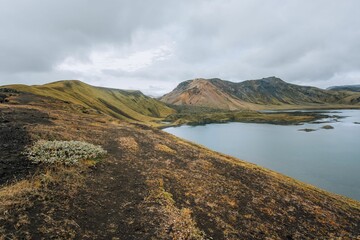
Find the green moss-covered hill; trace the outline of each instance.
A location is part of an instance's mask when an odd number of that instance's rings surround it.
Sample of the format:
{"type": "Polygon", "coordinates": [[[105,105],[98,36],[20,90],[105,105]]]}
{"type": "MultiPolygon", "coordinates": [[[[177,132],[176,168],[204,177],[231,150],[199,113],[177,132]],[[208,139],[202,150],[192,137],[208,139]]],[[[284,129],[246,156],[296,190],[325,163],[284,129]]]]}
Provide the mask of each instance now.
{"type": "Polygon", "coordinates": [[[80,105],[84,107],[84,111],[91,110],[96,110],[114,117],[120,119],[132,121],[138,121],[151,123],[172,113],[174,113],[174,110],[168,107],[163,103],[155,99],[146,96],[139,91],[122,90],[116,89],[97,87],[92,86],[77,80],[68,80],[66,81],[60,81],[38,86],[16,85],[3,86],[7,88],[15,89],[19,91],[28,92],[39,95],[55,98],[66,102],[80,105]]]}

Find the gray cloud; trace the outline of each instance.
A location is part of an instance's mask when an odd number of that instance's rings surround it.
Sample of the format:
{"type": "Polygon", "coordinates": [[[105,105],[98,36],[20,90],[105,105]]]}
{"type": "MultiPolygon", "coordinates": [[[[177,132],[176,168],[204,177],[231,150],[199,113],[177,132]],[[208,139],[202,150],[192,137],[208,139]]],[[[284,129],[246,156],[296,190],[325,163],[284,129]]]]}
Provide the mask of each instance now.
{"type": "Polygon", "coordinates": [[[31,84],[39,84],[60,79],[79,79],[92,84],[111,87],[139,89],[151,94],[160,94],[170,90],[181,81],[197,77],[218,77],[234,81],[258,78],[275,75],[289,82],[323,87],[334,85],[359,83],[360,79],[360,17],[358,13],[360,2],[356,0],[339,1],[331,0],[304,1],[300,0],[289,1],[271,0],[267,1],[253,0],[202,0],[188,1],[156,0],[152,1],[128,0],[67,0],[57,1],[35,0],[16,0],[12,1],[0,0],[0,84],[22,83],[31,84]]]}

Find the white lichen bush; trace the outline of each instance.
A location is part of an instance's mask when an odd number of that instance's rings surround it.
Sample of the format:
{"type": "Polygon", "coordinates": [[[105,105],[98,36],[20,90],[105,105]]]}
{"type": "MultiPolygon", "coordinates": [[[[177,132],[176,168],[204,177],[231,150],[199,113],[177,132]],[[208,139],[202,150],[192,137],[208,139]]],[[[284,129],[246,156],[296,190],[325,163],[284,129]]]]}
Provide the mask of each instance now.
{"type": "Polygon", "coordinates": [[[85,160],[98,160],[104,157],[107,153],[101,146],[97,146],[89,143],[78,141],[51,141],[39,140],[32,146],[26,149],[24,153],[31,162],[37,163],[56,164],[60,164],[71,165],[76,164],[80,161],[85,160]]]}

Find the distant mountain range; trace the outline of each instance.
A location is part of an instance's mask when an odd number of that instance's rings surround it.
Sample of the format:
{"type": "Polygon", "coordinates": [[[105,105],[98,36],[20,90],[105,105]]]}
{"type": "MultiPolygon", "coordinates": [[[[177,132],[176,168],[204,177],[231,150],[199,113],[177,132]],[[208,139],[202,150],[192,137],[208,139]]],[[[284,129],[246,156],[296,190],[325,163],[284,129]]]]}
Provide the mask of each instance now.
{"type": "Polygon", "coordinates": [[[315,87],[297,85],[288,83],[276,77],[269,77],[257,80],[250,80],[237,83],[223,80],[217,78],[209,79],[199,79],[189,80],[181,83],[171,92],[163,96],[160,100],[168,104],[181,105],[190,105],[232,110],[243,109],[259,109],[265,106],[294,105],[306,106],[317,105],[342,104],[351,105],[360,103],[360,93],[353,93],[349,92],[319,89],[315,87]]]}
{"type": "MultiPolygon", "coordinates": [[[[130,121],[151,123],[153,125],[157,125],[161,119],[179,111],[173,105],[195,106],[212,108],[216,109],[233,110],[247,109],[251,110],[268,109],[273,109],[279,107],[286,107],[290,108],[296,106],[299,108],[304,107],[333,106],[338,107],[360,106],[360,92],[356,92],[355,86],[351,86],[354,91],[349,90],[350,86],[334,87],[329,90],[325,90],[313,87],[301,86],[287,83],[279,78],[272,77],[255,80],[250,80],[238,83],[222,80],[217,78],[209,79],[197,79],[185,81],[181,83],[171,92],[165,95],[158,100],[147,96],[139,91],[133,91],[99,87],[92,86],[77,80],[69,80],[59,81],[42,85],[29,86],[27,85],[10,85],[1,87],[48,97],[59,99],[65,102],[75,104],[82,107],[83,111],[94,110],[111,116],[116,118],[130,121]]],[[[0,93],[0,102],[6,101],[0,93]]]]}
{"type": "Polygon", "coordinates": [[[343,91],[347,91],[360,92],[360,85],[345,85],[341,86],[333,86],[326,89],[330,90],[343,91]]]}

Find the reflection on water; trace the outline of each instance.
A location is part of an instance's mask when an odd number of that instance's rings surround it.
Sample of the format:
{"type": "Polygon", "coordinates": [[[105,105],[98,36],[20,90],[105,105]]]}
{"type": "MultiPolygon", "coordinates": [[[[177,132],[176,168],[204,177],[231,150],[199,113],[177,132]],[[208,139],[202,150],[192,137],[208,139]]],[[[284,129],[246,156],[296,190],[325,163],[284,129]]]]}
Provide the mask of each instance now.
{"type": "Polygon", "coordinates": [[[337,110],[324,113],[328,115],[336,115],[344,118],[335,118],[323,119],[317,123],[309,123],[299,126],[283,126],[267,124],[238,123],[216,124],[211,124],[203,126],[184,126],[164,129],[165,131],[175,135],[206,146],[214,150],[228,154],[282,173],[287,175],[330,191],[360,200],[360,125],[355,123],[360,121],[360,110],[337,110]],[[298,131],[305,128],[317,130],[312,132],[298,131]],[[322,129],[326,125],[331,125],[335,129],[322,129]]]}

